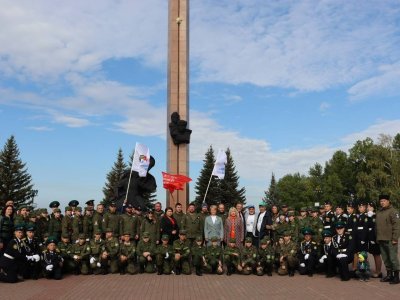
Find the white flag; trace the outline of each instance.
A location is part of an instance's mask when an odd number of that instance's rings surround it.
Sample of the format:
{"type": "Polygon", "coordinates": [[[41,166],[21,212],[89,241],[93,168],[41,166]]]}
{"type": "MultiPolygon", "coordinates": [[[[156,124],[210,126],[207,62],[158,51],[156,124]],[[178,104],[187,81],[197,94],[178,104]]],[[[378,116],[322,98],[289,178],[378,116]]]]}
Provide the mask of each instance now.
{"type": "Polygon", "coordinates": [[[225,173],[225,166],[227,162],[227,158],[226,153],[225,151],[220,149],[218,152],[216,159],[216,162],[214,166],[212,174],[213,176],[217,176],[220,179],[224,179],[225,173]]]}
{"type": "Polygon", "coordinates": [[[149,149],[146,145],[138,143],[136,143],[132,166],[132,171],[134,171],[138,172],[140,178],[141,177],[146,177],[148,169],[150,162],[150,156],[149,149]]]}

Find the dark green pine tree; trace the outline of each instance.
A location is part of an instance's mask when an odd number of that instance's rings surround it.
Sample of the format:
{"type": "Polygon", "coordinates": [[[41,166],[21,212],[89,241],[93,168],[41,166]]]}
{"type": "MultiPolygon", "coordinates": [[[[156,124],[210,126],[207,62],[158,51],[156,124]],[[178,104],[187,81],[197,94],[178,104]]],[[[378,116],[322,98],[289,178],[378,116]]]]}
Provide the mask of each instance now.
{"type": "Polygon", "coordinates": [[[103,201],[105,205],[107,205],[116,198],[116,192],[118,185],[120,179],[124,171],[127,167],[127,166],[124,161],[123,152],[121,148],[119,148],[117,156],[117,159],[114,164],[110,172],[108,174],[107,173],[105,186],[103,188],[103,192],[104,196],[103,201]]]}
{"type": "Polygon", "coordinates": [[[221,200],[219,186],[219,179],[214,175],[210,182],[210,178],[214,167],[215,161],[215,157],[213,148],[210,144],[210,146],[205,154],[205,158],[203,161],[203,167],[197,180],[195,187],[196,195],[195,202],[197,207],[199,208],[203,201],[207,188],[209,181],[210,184],[205,201],[208,205],[216,204],[220,202],[221,200]]]}
{"type": "Polygon", "coordinates": [[[3,207],[6,201],[13,200],[16,207],[17,207],[23,204],[28,205],[32,204],[34,195],[36,195],[33,187],[31,175],[29,174],[25,163],[23,163],[19,157],[20,153],[16,142],[14,136],[11,136],[6,142],[3,149],[0,153],[0,207],[3,207]]]}
{"type": "Polygon", "coordinates": [[[241,201],[244,205],[246,201],[245,194],[245,187],[239,188],[239,177],[237,173],[236,168],[229,147],[226,152],[227,156],[227,163],[225,169],[225,176],[223,180],[221,180],[219,185],[221,198],[221,202],[225,204],[226,207],[232,207],[237,203],[241,201]]]}
{"type": "Polygon", "coordinates": [[[268,190],[264,192],[265,194],[263,198],[263,201],[267,203],[269,206],[274,205],[279,205],[279,201],[276,194],[276,181],[274,173],[272,173],[270,184],[268,190]]]}

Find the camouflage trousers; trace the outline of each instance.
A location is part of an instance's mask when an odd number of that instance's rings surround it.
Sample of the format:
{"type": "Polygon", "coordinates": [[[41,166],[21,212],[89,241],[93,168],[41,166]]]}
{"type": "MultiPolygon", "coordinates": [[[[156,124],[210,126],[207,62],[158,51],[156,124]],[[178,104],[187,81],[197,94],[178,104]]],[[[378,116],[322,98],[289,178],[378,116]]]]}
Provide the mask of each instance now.
{"type": "Polygon", "coordinates": [[[190,275],[191,274],[191,270],[189,258],[185,258],[181,257],[179,260],[174,259],[174,266],[176,274],[182,273],[186,275],[190,275]]]}
{"type": "Polygon", "coordinates": [[[138,272],[153,273],[155,272],[154,264],[154,260],[152,256],[151,255],[152,259],[150,262],[146,257],[145,258],[143,255],[139,256],[139,265],[140,271],[138,272]]]}
{"type": "Polygon", "coordinates": [[[160,272],[164,274],[171,274],[172,268],[172,258],[170,255],[167,259],[164,254],[157,254],[156,259],[157,270],[160,272]]]}

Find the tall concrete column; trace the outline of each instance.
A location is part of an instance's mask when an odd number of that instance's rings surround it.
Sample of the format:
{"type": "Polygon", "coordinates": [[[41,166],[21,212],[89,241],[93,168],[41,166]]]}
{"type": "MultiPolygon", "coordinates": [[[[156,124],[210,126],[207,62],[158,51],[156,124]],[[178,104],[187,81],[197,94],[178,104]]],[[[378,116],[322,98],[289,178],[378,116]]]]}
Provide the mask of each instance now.
{"type": "MultiPolygon", "coordinates": [[[[181,118],[189,122],[189,96],[188,98],[189,70],[189,0],[169,0],[168,35],[168,88],[167,145],[167,172],[173,174],[177,174],[189,176],[189,144],[174,145],[171,137],[169,133],[168,124],[170,121],[170,117],[173,112],[178,112],[181,118]]],[[[189,199],[189,189],[187,183],[183,191],[175,191],[172,196],[167,190],[167,206],[174,207],[177,202],[182,203],[185,212],[189,199]]]]}

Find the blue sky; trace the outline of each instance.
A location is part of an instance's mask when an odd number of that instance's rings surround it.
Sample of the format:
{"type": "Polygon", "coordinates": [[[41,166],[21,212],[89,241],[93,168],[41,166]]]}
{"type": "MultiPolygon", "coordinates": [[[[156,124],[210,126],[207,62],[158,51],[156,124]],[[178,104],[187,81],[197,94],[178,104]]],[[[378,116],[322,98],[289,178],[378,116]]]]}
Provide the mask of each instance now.
{"type": "MultiPolygon", "coordinates": [[[[400,131],[400,3],[396,1],[288,1],[203,0],[190,2],[190,127],[193,131],[190,149],[190,175],[196,182],[205,152],[211,143],[215,149],[230,147],[249,203],[258,203],[268,185],[272,171],[279,177],[294,172],[304,173],[316,162],[324,163],[338,149],[347,150],[357,140],[368,136],[376,139],[382,133],[394,135],[400,131]]],[[[0,90],[0,145],[13,133],[39,193],[37,200],[40,207],[53,199],[65,204],[73,198],[84,202],[91,197],[100,201],[106,174],[115,160],[118,148],[122,148],[127,159],[137,141],[148,145],[157,162],[153,172],[157,179],[159,200],[165,201],[165,193],[162,187],[161,172],[166,170],[166,140],[167,0],[127,1],[14,1],[0,0],[0,90]]]]}

